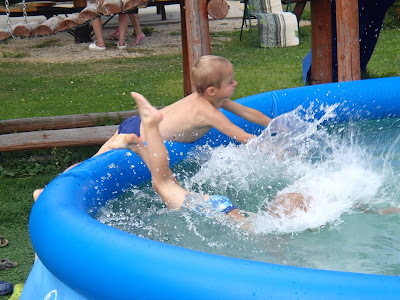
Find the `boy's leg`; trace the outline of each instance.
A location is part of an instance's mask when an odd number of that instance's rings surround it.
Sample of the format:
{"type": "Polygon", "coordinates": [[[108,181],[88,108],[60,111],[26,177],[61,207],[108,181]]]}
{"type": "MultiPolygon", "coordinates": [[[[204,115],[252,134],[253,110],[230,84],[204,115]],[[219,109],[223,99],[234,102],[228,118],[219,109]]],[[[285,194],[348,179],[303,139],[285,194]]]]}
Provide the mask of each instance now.
{"type": "Polygon", "coordinates": [[[306,213],[308,209],[306,199],[302,194],[298,193],[287,193],[281,194],[276,196],[272,201],[267,209],[272,215],[276,217],[280,217],[283,215],[290,216],[295,210],[302,210],[306,213]]]}
{"type": "Polygon", "coordinates": [[[140,94],[132,92],[131,95],[136,101],[141,118],[142,124],[146,138],[146,147],[139,141],[135,139],[135,135],[125,135],[117,138],[111,147],[116,148],[129,148],[130,149],[140,155],[148,167],[152,175],[153,187],[166,204],[168,208],[179,210],[184,200],[185,196],[188,192],[179,185],[171,176],[171,171],[169,165],[169,155],[159,131],[159,123],[162,119],[162,114],[155,108],[140,94]]]}

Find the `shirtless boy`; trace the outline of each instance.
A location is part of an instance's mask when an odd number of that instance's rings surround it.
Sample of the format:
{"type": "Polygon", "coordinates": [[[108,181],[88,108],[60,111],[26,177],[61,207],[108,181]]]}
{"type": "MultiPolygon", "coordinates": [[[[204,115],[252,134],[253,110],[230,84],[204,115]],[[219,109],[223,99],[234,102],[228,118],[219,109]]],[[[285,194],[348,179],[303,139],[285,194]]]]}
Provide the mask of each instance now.
{"type": "MultiPolygon", "coordinates": [[[[241,143],[245,143],[253,136],[231,122],[219,109],[222,108],[235,114],[249,121],[266,127],[272,119],[257,110],[242,105],[229,99],[234,93],[237,83],[234,79],[234,69],[232,63],[225,58],[217,56],[208,55],[201,57],[195,61],[192,71],[193,83],[197,91],[188,96],[160,110],[164,117],[159,126],[161,136],[166,140],[179,142],[190,143],[202,137],[213,127],[228,136],[241,143]]],[[[110,146],[119,134],[135,134],[143,140],[147,139],[140,122],[140,116],[133,116],[122,122],[117,132],[100,149],[96,155],[111,150],[110,146]]]]}
{"type": "MultiPolygon", "coordinates": [[[[234,93],[237,83],[234,79],[234,69],[232,63],[225,58],[211,55],[207,55],[199,58],[195,61],[192,71],[192,78],[196,91],[188,96],[162,109],[163,120],[159,124],[160,133],[163,139],[173,141],[188,143],[193,142],[203,136],[213,127],[228,136],[241,143],[245,143],[253,136],[231,122],[219,109],[222,108],[235,114],[249,121],[266,127],[271,120],[268,116],[254,109],[242,105],[229,99],[234,93]]],[[[140,116],[133,116],[122,122],[118,130],[99,150],[94,156],[104,153],[112,149],[110,145],[114,142],[119,135],[126,134],[135,134],[144,141],[148,139],[142,127],[140,116]]],[[[36,201],[43,189],[38,189],[34,191],[33,196],[36,201]]],[[[73,165],[66,170],[76,166],[73,165]]]]}
{"type": "MultiPolygon", "coordinates": [[[[147,165],[151,173],[153,188],[160,196],[169,209],[179,210],[183,207],[202,215],[213,216],[217,214],[224,213],[235,221],[242,222],[247,219],[232,202],[224,196],[214,195],[211,196],[202,194],[189,192],[180,186],[170,174],[172,173],[169,167],[169,155],[159,131],[159,127],[164,117],[162,113],[152,106],[142,95],[133,92],[131,94],[136,101],[142,122],[142,132],[146,137],[146,147],[136,134],[124,135],[119,135],[111,145],[112,149],[130,149],[139,155],[147,165]]],[[[288,215],[298,209],[307,211],[305,198],[301,194],[295,193],[280,195],[272,201],[268,211],[275,216],[279,217],[283,214],[288,215]]]]}

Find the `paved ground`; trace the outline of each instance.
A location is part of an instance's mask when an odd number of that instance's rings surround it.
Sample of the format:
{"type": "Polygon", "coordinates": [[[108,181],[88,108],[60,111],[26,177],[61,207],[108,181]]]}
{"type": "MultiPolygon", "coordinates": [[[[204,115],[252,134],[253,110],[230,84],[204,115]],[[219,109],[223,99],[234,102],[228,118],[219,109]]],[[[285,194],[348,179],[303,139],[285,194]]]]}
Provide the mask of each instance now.
{"type": "MultiPolygon", "coordinates": [[[[142,26],[151,25],[155,25],[165,23],[169,23],[180,22],[180,5],[174,4],[176,5],[166,5],[165,8],[166,12],[167,20],[162,20],[161,15],[157,15],[156,11],[156,7],[151,7],[143,8],[139,9],[140,22],[142,26]]],[[[243,4],[238,1],[227,1],[230,7],[229,12],[226,18],[242,18],[243,14],[243,4]]],[[[7,15],[0,15],[0,28],[7,28],[7,15]]],[[[24,17],[15,17],[11,19],[11,25],[14,25],[24,21],[24,17]]],[[[28,21],[35,20],[45,20],[45,16],[28,16],[28,21]]],[[[113,18],[106,26],[115,28],[117,24],[117,18],[113,18]]],[[[105,20],[105,17],[102,18],[105,20]]]]}

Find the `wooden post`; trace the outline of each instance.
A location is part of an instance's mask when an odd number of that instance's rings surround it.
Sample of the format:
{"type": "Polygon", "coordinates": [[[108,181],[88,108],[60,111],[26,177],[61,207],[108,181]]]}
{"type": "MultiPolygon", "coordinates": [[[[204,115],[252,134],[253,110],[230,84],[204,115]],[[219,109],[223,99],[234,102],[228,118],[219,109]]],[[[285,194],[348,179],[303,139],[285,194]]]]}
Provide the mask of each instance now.
{"type": "Polygon", "coordinates": [[[311,84],[319,84],[332,82],[332,33],[331,10],[331,0],[311,0],[311,16],[312,38],[312,52],[311,75],[311,84]]]}
{"type": "Polygon", "coordinates": [[[360,60],[359,29],[358,6],[358,0],[336,0],[336,13],[337,35],[337,46],[338,68],[338,81],[349,81],[361,79],[360,60]]]}
{"type": "Polygon", "coordinates": [[[184,85],[184,94],[187,95],[194,92],[194,88],[192,83],[191,72],[194,60],[201,56],[211,54],[211,48],[207,8],[207,0],[184,0],[184,5],[181,1],[181,20],[182,42],[183,69],[184,85]]]}

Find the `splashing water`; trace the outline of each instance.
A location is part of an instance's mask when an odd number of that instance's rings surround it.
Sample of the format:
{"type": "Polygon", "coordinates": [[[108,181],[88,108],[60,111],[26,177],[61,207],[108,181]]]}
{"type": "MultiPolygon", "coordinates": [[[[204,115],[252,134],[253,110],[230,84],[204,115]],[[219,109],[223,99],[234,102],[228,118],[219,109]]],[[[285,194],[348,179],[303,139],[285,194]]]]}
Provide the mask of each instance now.
{"type": "Polygon", "coordinates": [[[186,189],[207,194],[225,195],[241,209],[247,212],[253,230],[247,231],[223,218],[209,219],[186,212],[175,212],[167,210],[149,185],[136,188],[124,199],[110,202],[98,217],[100,221],[139,236],[193,249],[230,256],[282,264],[347,271],[400,275],[400,266],[397,260],[400,249],[400,214],[381,215],[377,212],[390,207],[399,207],[400,201],[399,173],[400,167],[400,119],[388,119],[322,126],[335,116],[335,106],[321,108],[325,114],[319,119],[314,119],[313,108],[305,109],[301,107],[291,112],[275,118],[262,134],[245,145],[230,145],[206,151],[202,150],[191,154],[186,161],[174,168],[179,180],[186,189]],[[276,195],[287,192],[300,192],[309,199],[307,212],[299,211],[289,217],[275,218],[264,210],[276,195]]]}

